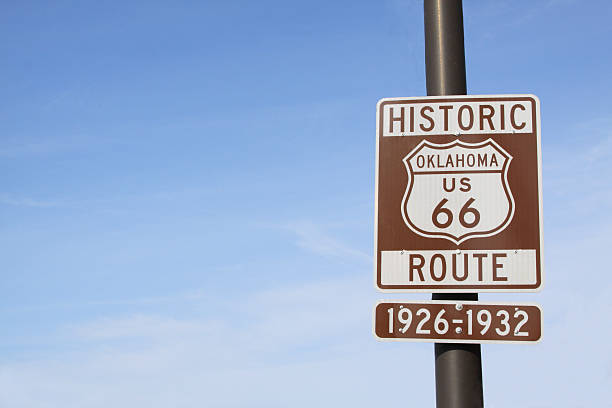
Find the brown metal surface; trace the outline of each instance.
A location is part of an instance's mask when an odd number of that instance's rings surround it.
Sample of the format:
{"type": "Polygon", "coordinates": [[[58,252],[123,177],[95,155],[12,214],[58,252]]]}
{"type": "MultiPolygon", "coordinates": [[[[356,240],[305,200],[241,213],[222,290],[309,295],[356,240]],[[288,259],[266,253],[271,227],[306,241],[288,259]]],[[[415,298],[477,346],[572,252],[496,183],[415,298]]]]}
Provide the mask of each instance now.
{"type": "Polygon", "coordinates": [[[484,343],[485,342],[538,342],[541,337],[541,312],[539,307],[535,305],[510,305],[455,301],[451,302],[438,302],[383,302],[378,304],[375,309],[374,330],[376,336],[381,339],[394,340],[412,340],[419,341],[484,343]],[[410,315],[410,324],[406,325],[399,320],[407,321],[410,315]],[[441,318],[436,322],[437,315],[441,318]]]}
{"type": "Polygon", "coordinates": [[[424,140],[440,144],[457,140],[457,135],[447,133],[422,136],[383,137],[383,126],[379,126],[378,143],[378,172],[377,215],[376,282],[379,289],[388,290],[460,289],[477,291],[489,289],[513,291],[538,289],[542,285],[540,217],[538,167],[538,130],[536,102],[533,98],[527,97],[489,98],[484,97],[456,98],[449,96],[434,100],[428,99],[415,99],[384,101],[379,106],[379,120],[383,120],[383,110],[385,105],[443,102],[453,103],[497,101],[519,101],[532,106],[532,133],[489,133],[460,135],[460,139],[465,142],[476,143],[491,139],[497,143],[513,157],[508,173],[508,182],[514,198],[515,211],[511,222],[500,233],[487,237],[469,239],[458,245],[448,240],[418,235],[405,225],[400,209],[403,197],[409,180],[403,160],[416,146],[424,140]],[[444,285],[431,286],[425,285],[382,285],[381,280],[381,251],[458,250],[536,249],[536,284],[504,284],[444,285]]]}

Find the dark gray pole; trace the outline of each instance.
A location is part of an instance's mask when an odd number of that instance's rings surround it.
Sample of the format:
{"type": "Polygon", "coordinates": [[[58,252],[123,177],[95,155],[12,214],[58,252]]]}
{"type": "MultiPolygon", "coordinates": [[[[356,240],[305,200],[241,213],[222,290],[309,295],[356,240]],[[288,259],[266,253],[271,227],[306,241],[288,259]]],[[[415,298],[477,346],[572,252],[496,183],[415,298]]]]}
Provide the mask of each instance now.
{"type": "MultiPolygon", "coordinates": [[[[427,95],[462,95],[467,93],[465,63],[463,21],[462,0],[424,0],[425,44],[427,95]]],[[[481,349],[479,344],[447,344],[435,343],[436,408],[483,408],[481,349]]],[[[433,294],[432,300],[478,300],[478,294],[433,294]]]]}
{"type": "Polygon", "coordinates": [[[466,81],[463,22],[462,0],[424,0],[426,78],[427,90],[428,95],[463,95],[467,94],[466,81]]]}

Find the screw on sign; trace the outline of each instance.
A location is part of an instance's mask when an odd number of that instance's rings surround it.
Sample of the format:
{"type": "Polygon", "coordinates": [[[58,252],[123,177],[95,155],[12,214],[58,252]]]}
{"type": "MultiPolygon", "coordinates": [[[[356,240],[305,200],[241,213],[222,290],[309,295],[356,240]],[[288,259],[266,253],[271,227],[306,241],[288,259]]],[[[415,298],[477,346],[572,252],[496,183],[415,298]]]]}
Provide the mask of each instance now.
{"type": "Polygon", "coordinates": [[[543,281],[542,257],[541,178],[539,118],[539,101],[533,95],[490,95],[383,99],[378,103],[377,123],[376,215],[375,220],[376,246],[375,276],[377,288],[387,291],[459,292],[490,291],[534,291],[540,289],[543,281]]]}

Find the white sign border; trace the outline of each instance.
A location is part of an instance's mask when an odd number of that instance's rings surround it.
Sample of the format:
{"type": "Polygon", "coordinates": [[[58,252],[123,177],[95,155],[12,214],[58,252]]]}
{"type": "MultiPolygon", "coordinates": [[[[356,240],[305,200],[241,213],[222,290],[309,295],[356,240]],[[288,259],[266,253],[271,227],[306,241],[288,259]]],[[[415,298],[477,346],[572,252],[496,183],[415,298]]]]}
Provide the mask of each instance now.
{"type": "Polygon", "coordinates": [[[535,94],[492,94],[490,95],[452,95],[380,98],[376,106],[376,147],[375,170],[375,204],[374,227],[374,260],[373,264],[374,274],[373,286],[380,292],[385,293],[532,293],[539,292],[543,289],[545,282],[543,231],[543,198],[542,175],[541,128],[540,100],[535,94]],[[540,285],[536,288],[499,288],[442,288],[431,288],[417,289],[413,288],[393,289],[386,289],[378,287],[378,204],[379,172],[379,143],[381,126],[380,105],[386,102],[420,100],[428,100],[432,101],[454,99],[477,99],[479,98],[486,99],[531,98],[535,101],[536,119],[537,124],[534,128],[536,132],[538,179],[539,227],[540,285]]]}

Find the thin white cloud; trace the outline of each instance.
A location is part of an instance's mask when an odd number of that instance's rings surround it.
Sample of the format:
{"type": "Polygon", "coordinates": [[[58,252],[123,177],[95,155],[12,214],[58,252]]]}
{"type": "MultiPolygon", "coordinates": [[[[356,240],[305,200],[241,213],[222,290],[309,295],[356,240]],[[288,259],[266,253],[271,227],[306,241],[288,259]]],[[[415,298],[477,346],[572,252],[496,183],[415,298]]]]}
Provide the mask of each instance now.
{"type": "Polygon", "coordinates": [[[0,157],[6,158],[37,157],[68,153],[73,153],[77,151],[87,151],[96,150],[104,146],[113,145],[123,142],[119,139],[113,139],[109,137],[98,137],[85,134],[63,135],[23,135],[19,134],[3,138],[0,144],[0,157]]]}
{"type": "Polygon", "coordinates": [[[67,328],[58,341],[71,344],[76,351],[48,354],[44,357],[0,365],[0,406],[21,407],[57,407],[148,406],[152,407],[241,406],[304,406],[309,402],[342,401],[346,392],[357,382],[363,387],[369,372],[359,370],[360,365],[371,365],[371,356],[363,352],[376,344],[370,334],[370,313],[373,300],[364,302],[371,287],[368,279],[360,278],[314,283],[305,287],[271,289],[230,303],[220,302],[213,317],[180,319],[159,315],[139,315],[107,317],[67,328]],[[332,382],[328,375],[336,377],[332,382]]]}
{"type": "Polygon", "coordinates": [[[324,229],[322,225],[307,221],[288,223],[285,228],[293,232],[297,238],[296,244],[301,248],[319,255],[331,257],[345,258],[357,260],[364,263],[371,262],[371,255],[356,249],[348,245],[331,235],[324,229]]]}
{"type": "Polygon", "coordinates": [[[17,197],[6,194],[0,194],[0,204],[2,204],[19,207],[42,208],[62,207],[66,204],[59,201],[51,200],[44,200],[27,197],[17,197]]]}
{"type": "MultiPolygon", "coordinates": [[[[533,20],[551,12],[551,8],[567,6],[577,2],[577,0],[534,0],[518,4],[513,0],[474,0],[470,1],[465,1],[463,5],[464,15],[464,20],[469,23],[476,22],[492,28],[484,33],[488,39],[498,36],[500,32],[500,27],[512,28],[528,24],[533,24],[533,20]]],[[[480,26],[478,30],[482,37],[483,30],[480,26]]]]}
{"type": "MultiPolygon", "coordinates": [[[[360,277],[314,282],[305,286],[291,286],[265,290],[247,297],[219,303],[209,317],[173,317],[169,314],[108,316],[66,328],[63,334],[46,354],[0,364],[0,406],[15,408],[82,408],[147,406],[152,407],[262,407],[359,406],[385,405],[434,406],[433,345],[413,343],[382,343],[375,341],[371,333],[371,310],[378,296],[372,288],[369,273],[360,277]],[[61,343],[72,345],[70,351],[62,351],[61,343]]],[[[612,301],[607,294],[612,287],[604,287],[589,297],[578,294],[564,299],[563,308],[552,319],[544,308],[545,323],[543,343],[534,346],[494,345],[483,347],[485,399],[488,406],[507,408],[518,406],[539,407],[592,406],[609,399],[611,358],[604,353],[612,328],[601,320],[612,308],[612,301]],[[520,392],[508,393],[508,384],[520,392]]],[[[560,307],[556,299],[549,307],[560,307]]]]}
{"type": "Polygon", "coordinates": [[[593,219],[592,215],[597,213],[597,223],[604,226],[612,217],[602,210],[612,205],[612,180],[604,175],[612,173],[612,134],[609,130],[611,122],[609,118],[596,118],[591,120],[576,124],[569,130],[573,137],[561,140],[555,147],[544,152],[543,162],[544,166],[543,173],[545,216],[549,208],[558,213],[566,213],[569,225],[589,219],[593,219]]]}
{"type": "Polygon", "coordinates": [[[595,144],[589,146],[584,156],[587,161],[592,162],[600,161],[604,160],[608,162],[612,163],[610,156],[612,152],[612,134],[602,139],[595,141],[595,144]]]}
{"type": "Polygon", "coordinates": [[[205,335],[209,330],[209,325],[195,320],[181,320],[169,317],[163,316],[137,314],[135,315],[123,316],[116,318],[105,317],[95,321],[75,326],[70,331],[70,337],[86,341],[103,341],[113,339],[123,340],[137,338],[172,338],[184,336],[205,335]]]}
{"type": "Polygon", "coordinates": [[[200,197],[208,195],[212,190],[199,186],[197,187],[187,187],[170,190],[143,191],[130,194],[119,194],[94,197],[79,197],[74,195],[58,198],[48,199],[44,199],[32,197],[27,197],[6,193],[0,193],[0,204],[19,207],[42,208],[69,208],[73,209],[121,212],[128,212],[135,208],[139,209],[143,206],[152,202],[170,204],[181,204],[200,197]]]}

